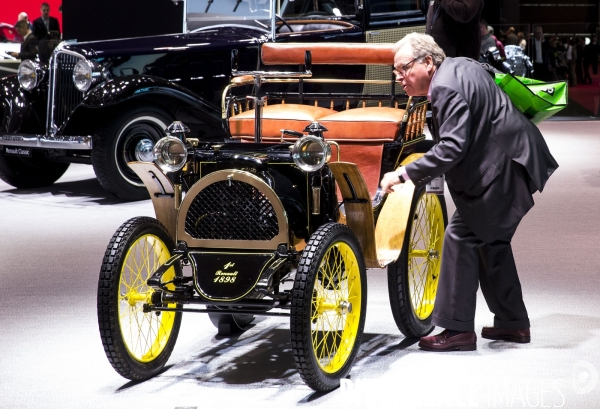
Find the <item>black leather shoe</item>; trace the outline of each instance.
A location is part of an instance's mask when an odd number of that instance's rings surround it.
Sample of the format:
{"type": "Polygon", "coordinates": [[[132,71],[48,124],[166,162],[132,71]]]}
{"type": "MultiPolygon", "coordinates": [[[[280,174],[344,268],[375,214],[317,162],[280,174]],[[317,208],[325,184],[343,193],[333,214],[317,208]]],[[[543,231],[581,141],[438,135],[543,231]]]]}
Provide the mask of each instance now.
{"type": "Polygon", "coordinates": [[[530,332],[530,328],[514,330],[503,329],[492,327],[483,327],[481,335],[484,338],[494,340],[503,340],[512,342],[523,343],[529,343],[531,339],[530,332]]]}
{"type": "Polygon", "coordinates": [[[445,330],[438,335],[422,337],[419,343],[420,348],[427,351],[445,352],[452,351],[472,351],[476,350],[476,344],[477,338],[474,331],[464,332],[457,335],[451,336],[448,330],[445,330]]]}

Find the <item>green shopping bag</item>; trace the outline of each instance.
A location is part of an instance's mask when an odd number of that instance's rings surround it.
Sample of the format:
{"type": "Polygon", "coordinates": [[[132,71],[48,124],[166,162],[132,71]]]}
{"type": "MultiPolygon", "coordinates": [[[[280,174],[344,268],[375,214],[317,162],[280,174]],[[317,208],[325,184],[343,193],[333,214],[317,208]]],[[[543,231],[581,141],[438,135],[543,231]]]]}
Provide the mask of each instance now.
{"type": "Polygon", "coordinates": [[[566,81],[546,82],[523,77],[517,77],[510,74],[503,74],[495,73],[495,82],[509,97],[515,106],[531,120],[536,125],[555,114],[567,106],[568,87],[566,81]]]}

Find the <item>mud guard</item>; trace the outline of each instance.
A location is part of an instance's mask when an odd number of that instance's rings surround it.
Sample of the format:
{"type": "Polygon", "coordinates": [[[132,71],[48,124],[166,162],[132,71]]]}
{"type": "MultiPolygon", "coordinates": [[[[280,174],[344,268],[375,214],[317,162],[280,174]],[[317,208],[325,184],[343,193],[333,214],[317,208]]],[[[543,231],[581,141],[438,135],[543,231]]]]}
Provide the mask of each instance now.
{"type": "MultiPolygon", "coordinates": [[[[374,218],[370,195],[358,167],[354,163],[338,162],[333,162],[328,164],[338,184],[343,199],[346,216],[346,223],[356,235],[362,247],[367,268],[381,268],[397,260],[401,252],[410,215],[410,209],[415,188],[414,184],[409,181],[394,188],[394,192],[388,195],[379,215],[377,227],[374,223],[374,218]]],[[[423,153],[416,153],[410,155],[401,162],[401,167],[422,157],[423,153]]]]}
{"type": "Polygon", "coordinates": [[[370,195],[365,182],[356,164],[344,162],[334,162],[327,164],[334,175],[342,196],[346,215],[346,223],[357,237],[362,248],[367,268],[380,268],[377,258],[375,239],[375,230],[373,210],[370,195]]]}
{"type": "MultiPolygon", "coordinates": [[[[386,199],[380,212],[375,230],[376,244],[378,261],[380,266],[384,267],[397,260],[401,253],[410,216],[411,205],[415,187],[411,180],[393,187],[394,192],[387,195],[386,199]]],[[[422,157],[424,153],[414,153],[405,158],[399,166],[404,166],[422,157]]]]}
{"type": "Polygon", "coordinates": [[[138,176],[142,180],[150,195],[155,212],[156,219],[160,221],[168,231],[172,238],[176,241],[176,229],[178,208],[176,210],[175,189],[172,183],[162,171],[152,162],[129,162],[128,165],[138,176]]]}

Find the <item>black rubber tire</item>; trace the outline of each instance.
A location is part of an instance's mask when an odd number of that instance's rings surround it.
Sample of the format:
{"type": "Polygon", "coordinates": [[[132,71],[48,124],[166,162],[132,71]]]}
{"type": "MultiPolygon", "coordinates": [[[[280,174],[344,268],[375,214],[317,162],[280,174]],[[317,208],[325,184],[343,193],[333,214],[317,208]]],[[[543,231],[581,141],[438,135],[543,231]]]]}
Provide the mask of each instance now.
{"type": "Polygon", "coordinates": [[[39,151],[33,150],[32,157],[22,157],[7,155],[0,150],[0,178],[8,184],[15,187],[24,189],[44,187],[54,184],[66,171],[70,164],[66,163],[50,161],[43,156],[43,152],[39,151]]]}
{"type": "MultiPolygon", "coordinates": [[[[427,335],[435,328],[431,323],[432,309],[426,317],[418,315],[414,308],[411,298],[410,278],[409,251],[414,242],[413,228],[420,218],[420,211],[417,207],[421,200],[438,200],[443,220],[443,231],[435,233],[435,245],[439,245],[435,258],[428,258],[428,262],[437,262],[437,269],[439,273],[439,262],[441,258],[441,248],[448,219],[444,195],[425,194],[425,187],[415,188],[410,212],[412,216],[409,220],[406,230],[402,252],[397,260],[387,266],[388,280],[388,288],[391,308],[395,322],[402,334],[409,338],[421,337],[427,335]]],[[[437,292],[437,276],[432,275],[431,282],[437,292]]],[[[418,229],[415,234],[422,234],[424,229],[418,229]]],[[[426,220],[427,226],[432,227],[431,220],[426,220]]],[[[431,234],[430,228],[427,232],[431,234]]]]}
{"type": "MultiPolygon", "coordinates": [[[[351,370],[361,343],[366,313],[367,294],[366,269],[361,247],[355,235],[347,226],[336,223],[329,223],[320,227],[311,237],[302,253],[297,270],[292,291],[292,298],[290,328],[293,353],[297,369],[305,383],[314,390],[325,392],[339,387],[341,379],[346,377],[351,370]],[[321,268],[323,260],[330,261],[329,254],[334,254],[333,245],[340,243],[348,247],[355,258],[358,274],[355,278],[360,279],[358,294],[352,295],[348,292],[348,299],[353,299],[352,306],[342,323],[343,329],[334,331],[319,330],[319,317],[312,314],[313,309],[317,308],[319,289],[324,294],[326,290],[332,293],[341,289],[348,283],[348,274],[356,275],[356,270],[353,274],[345,264],[338,264],[344,267],[339,269],[346,276],[340,280],[323,279],[325,274],[321,268]],[[343,354],[335,370],[325,371],[318,362],[313,344],[313,334],[317,339],[317,344],[323,349],[329,349],[330,362],[334,362],[339,353],[343,354]],[[344,344],[343,340],[352,341],[351,349],[343,351],[336,347],[344,344]],[[327,341],[336,342],[339,337],[338,346],[330,346],[327,341]],[[355,308],[360,308],[358,314],[353,314],[355,308]],[[350,330],[349,326],[353,327],[354,332],[350,330]],[[317,329],[313,330],[313,323],[317,329]]],[[[346,264],[346,260],[340,257],[336,259],[346,264]]],[[[337,304],[336,313],[341,316],[338,312],[341,304],[337,304]]],[[[323,321],[330,324],[327,317],[323,321]]],[[[328,297],[321,297],[331,301],[328,297]]],[[[357,283],[353,282],[351,288],[357,283]]]]}
{"type": "MultiPolygon", "coordinates": [[[[150,236],[155,241],[149,248],[156,249],[155,242],[164,249],[162,256],[168,258],[174,246],[173,240],[165,228],[158,220],[148,217],[138,217],[129,220],[119,227],[108,244],[103,260],[98,282],[97,311],[100,335],[107,358],[115,370],[125,378],[137,381],[148,379],[161,372],[169,358],[176,342],[181,323],[181,312],[161,312],[160,316],[157,312],[142,313],[141,308],[143,301],[138,302],[129,309],[137,318],[138,329],[145,323],[150,321],[169,332],[167,341],[157,352],[156,356],[151,355],[143,361],[136,358],[127,345],[124,334],[133,337],[136,328],[132,325],[133,331],[128,331],[121,326],[121,320],[125,320],[128,311],[120,311],[120,306],[127,307],[129,293],[124,294],[122,289],[133,291],[136,287],[147,292],[152,292],[144,283],[160,264],[156,259],[140,263],[138,275],[132,280],[131,270],[128,272],[129,280],[124,276],[126,262],[131,250],[133,254],[139,254],[136,250],[143,251],[142,247],[135,248],[139,239],[150,236]],[[120,282],[123,274],[123,288],[120,282]]],[[[157,331],[151,328],[146,332],[137,334],[146,340],[155,336],[152,346],[156,345],[157,331]]],[[[181,267],[176,262],[174,275],[181,276],[181,267]]],[[[129,342],[133,347],[138,344],[129,342]]]]}
{"type": "Polygon", "coordinates": [[[152,141],[152,146],[165,135],[165,128],[174,120],[168,113],[161,109],[149,106],[141,106],[128,110],[116,116],[113,120],[98,128],[93,136],[92,163],[99,182],[106,191],[123,200],[140,200],[147,199],[149,195],[142,182],[134,172],[128,167],[127,162],[139,160],[134,153],[137,143],[142,140],[152,141]]]}

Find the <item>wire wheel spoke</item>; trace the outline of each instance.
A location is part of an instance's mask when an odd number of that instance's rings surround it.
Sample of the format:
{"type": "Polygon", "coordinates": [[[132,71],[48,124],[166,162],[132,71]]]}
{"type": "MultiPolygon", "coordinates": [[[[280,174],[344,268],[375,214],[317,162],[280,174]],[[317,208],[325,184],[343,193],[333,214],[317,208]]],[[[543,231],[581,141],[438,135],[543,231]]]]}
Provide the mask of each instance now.
{"type": "Polygon", "coordinates": [[[346,243],[333,243],[322,258],[319,268],[313,294],[311,317],[311,335],[314,354],[321,368],[327,372],[338,370],[344,364],[352,350],[356,333],[355,327],[358,320],[355,316],[360,313],[360,282],[356,257],[351,248],[346,243]]]}
{"type": "Polygon", "coordinates": [[[436,296],[443,236],[444,228],[443,213],[437,196],[423,193],[420,198],[416,207],[411,229],[411,237],[409,245],[408,274],[410,299],[413,310],[419,319],[427,319],[433,310],[436,296]]]}
{"type": "MultiPolygon", "coordinates": [[[[137,239],[129,249],[124,261],[120,281],[119,317],[124,343],[131,356],[142,362],[150,362],[162,352],[170,336],[175,316],[173,312],[163,312],[159,314],[152,312],[143,312],[142,306],[153,290],[147,286],[146,281],[155,270],[169,258],[170,254],[164,243],[154,235],[144,235],[137,239]]],[[[169,280],[174,276],[174,270],[170,269],[162,278],[169,280]]]]}

